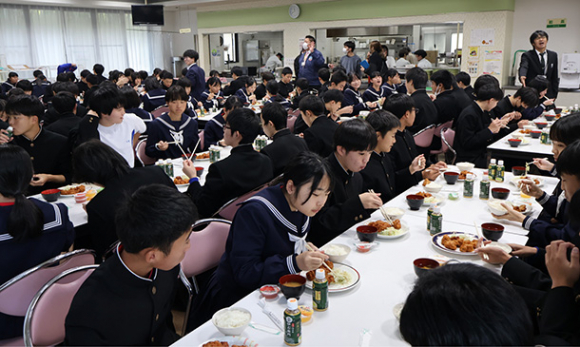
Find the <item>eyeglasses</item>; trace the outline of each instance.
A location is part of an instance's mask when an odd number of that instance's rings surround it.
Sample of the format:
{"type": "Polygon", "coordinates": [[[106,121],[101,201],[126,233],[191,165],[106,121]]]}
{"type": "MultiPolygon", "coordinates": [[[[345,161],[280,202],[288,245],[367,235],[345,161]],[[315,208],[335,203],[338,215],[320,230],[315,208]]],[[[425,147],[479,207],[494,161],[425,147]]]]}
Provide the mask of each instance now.
{"type": "Polygon", "coordinates": [[[230,127],[227,123],[226,126],[225,124],[223,128],[224,130],[227,129],[231,130],[231,125],[230,127]]]}

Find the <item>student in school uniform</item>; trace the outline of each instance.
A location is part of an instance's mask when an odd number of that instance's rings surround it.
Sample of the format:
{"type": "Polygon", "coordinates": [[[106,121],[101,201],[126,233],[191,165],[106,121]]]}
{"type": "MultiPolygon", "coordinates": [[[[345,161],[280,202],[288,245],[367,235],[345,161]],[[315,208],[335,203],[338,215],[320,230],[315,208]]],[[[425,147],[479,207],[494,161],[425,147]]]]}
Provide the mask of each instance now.
{"type": "Polygon", "coordinates": [[[141,97],[143,104],[143,109],[149,112],[153,111],[157,108],[165,105],[165,98],[166,90],[164,90],[158,80],[154,77],[148,77],[145,81],[145,89],[146,93],[141,97]]]}
{"type": "Polygon", "coordinates": [[[224,104],[224,108],[214,117],[208,122],[206,124],[204,128],[204,150],[206,150],[212,145],[219,145],[225,147],[224,138],[224,126],[228,117],[229,113],[235,109],[244,107],[243,105],[238,97],[234,96],[229,96],[226,100],[224,104]]]}
{"type": "MultiPolygon", "coordinates": [[[[305,141],[311,151],[325,157],[331,154],[333,150],[333,136],[338,124],[333,120],[324,114],[325,106],[323,102],[317,96],[307,96],[300,101],[300,111],[302,119],[308,128],[303,131],[305,141]]],[[[329,98],[340,92],[336,91],[325,97],[329,98]]],[[[340,103],[333,100],[329,102],[340,105],[340,103]]],[[[342,99],[342,95],[338,95],[338,99],[342,99]]]]}
{"type": "Polygon", "coordinates": [[[285,98],[289,98],[294,89],[294,87],[291,80],[293,74],[291,68],[287,67],[285,67],[284,69],[283,67],[281,74],[281,78],[279,82],[279,94],[283,96],[285,98]]]}
{"type": "Polygon", "coordinates": [[[456,132],[454,147],[457,152],[457,161],[461,162],[465,161],[473,163],[478,167],[483,168],[487,167],[487,146],[493,142],[507,135],[512,130],[506,129],[507,124],[511,121],[512,115],[508,115],[501,118],[492,118],[491,111],[503,97],[503,92],[496,86],[492,84],[486,84],[477,90],[477,100],[475,103],[463,110],[458,118],[456,132]]]}
{"type": "Polygon", "coordinates": [[[471,78],[469,74],[463,71],[462,71],[455,75],[455,78],[458,86],[463,90],[472,101],[476,100],[473,87],[469,84],[471,84],[471,78]]]}
{"type": "Polygon", "coordinates": [[[227,146],[232,146],[233,148],[229,157],[214,163],[209,167],[204,186],[201,186],[192,162],[188,160],[184,161],[183,171],[190,179],[190,184],[187,192],[198,207],[199,215],[205,217],[210,217],[222,207],[225,203],[234,198],[238,197],[259,186],[270,181],[273,177],[272,163],[268,157],[254,150],[252,144],[256,137],[261,131],[261,125],[259,119],[252,110],[244,108],[234,109],[228,116],[224,128],[224,141],[227,146]]]}
{"type": "Polygon", "coordinates": [[[363,94],[363,100],[366,102],[378,103],[378,106],[382,106],[385,97],[383,88],[382,87],[382,77],[377,70],[369,75],[371,83],[363,94]]]}
{"type": "Polygon", "coordinates": [[[149,157],[163,159],[171,159],[183,157],[183,150],[187,154],[192,153],[199,139],[197,121],[188,116],[184,113],[187,107],[187,102],[188,96],[183,88],[179,86],[174,86],[169,88],[165,96],[165,100],[168,106],[169,111],[156,118],[149,126],[147,141],[145,152],[149,157]]]}
{"type": "Polygon", "coordinates": [[[526,86],[533,88],[537,91],[538,98],[538,102],[530,107],[522,111],[522,118],[525,119],[532,120],[540,116],[543,112],[551,110],[555,108],[554,99],[548,99],[546,95],[548,91],[549,87],[549,82],[547,78],[543,76],[536,76],[535,78],[527,82],[526,86]]]}
{"type": "Polygon", "coordinates": [[[9,125],[13,127],[13,137],[9,138],[6,130],[0,130],[0,144],[10,143],[24,148],[31,158],[35,174],[26,193],[28,195],[38,194],[43,190],[57,188],[71,181],[70,151],[67,137],[42,128],[41,122],[44,111],[43,105],[36,97],[23,94],[9,98],[5,110],[9,125]]]}
{"type": "Polygon", "coordinates": [[[413,137],[407,129],[411,126],[415,120],[415,105],[413,99],[409,96],[405,94],[393,94],[388,98],[383,106],[383,109],[393,114],[399,119],[401,126],[399,130],[396,134],[396,141],[388,155],[394,165],[397,176],[402,178],[397,181],[398,194],[417,184],[422,180],[427,178],[433,181],[439,176],[439,170],[448,167],[444,162],[440,162],[433,164],[422,154],[419,153],[413,137]],[[418,168],[417,170],[412,169],[413,167],[418,168]]]}
{"type": "MultiPolygon", "coordinates": [[[[52,85],[52,91],[55,95],[61,92],[65,91],[70,93],[74,95],[76,101],[79,92],[76,84],[72,82],[68,81],[66,82],[57,82],[52,85]]],[[[60,116],[53,106],[52,101],[53,95],[50,99],[46,104],[46,109],[45,113],[43,117],[44,121],[44,125],[49,125],[58,120],[60,116]]],[[[75,113],[79,118],[84,117],[88,112],[86,108],[78,102],[75,113]]]]}
{"type": "Polygon", "coordinates": [[[428,60],[426,58],[427,54],[425,50],[421,49],[414,52],[415,56],[417,56],[418,64],[417,62],[417,67],[424,69],[431,69],[432,67],[432,63],[428,60]]]}
{"type": "Polygon", "coordinates": [[[222,108],[225,101],[224,96],[221,90],[221,80],[217,77],[210,77],[206,83],[206,89],[201,95],[201,101],[205,109],[209,110],[213,108],[222,108]]]}
{"type": "Polygon", "coordinates": [[[383,204],[379,195],[363,191],[363,181],[360,171],[364,169],[369,160],[371,153],[376,146],[377,138],[374,129],[366,122],[360,119],[356,119],[341,123],[334,135],[334,151],[325,159],[330,167],[332,179],[334,183],[333,189],[325,205],[313,220],[311,231],[307,239],[317,246],[322,246],[358,222],[368,218],[372,212],[383,204]]]}
{"type": "MultiPolygon", "coordinates": [[[[436,123],[440,124],[455,120],[461,113],[464,110],[454,97],[452,88],[453,80],[451,73],[446,70],[438,70],[431,75],[431,84],[433,92],[436,97],[433,103],[437,111],[436,123]]],[[[465,95],[465,92],[458,90],[459,91],[465,95]]]]}
{"type": "Polygon", "coordinates": [[[35,79],[33,83],[33,89],[32,94],[42,100],[42,99],[46,92],[47,87],[51,85],[51,84],[42,73],[41,71],[40,74],[36,76],[35,75],[35,79]]]}
{"type": "Polygon", "coordinates": [[[340,65],[345,68],[347,74],[354,73],[358,76],[362,75],[361,74],[361,58],[354,53],[355,47],[354,42],[350,41],[346,41],[343,46],[343,53],[345,54],[340,60],[340,65]]]}
{"type": "Polygon", "coordinates": [[[413,134],[414,134],[428,126],[437,122],[437,110],[432,101],[426,92],[426,85],[428,81],[428,77],[426,72],[422,69],[417,67],[409,70],[405,76],[407,89],[414,101],[416,112],[416,118],[414,123],[408,130],[413,134]]]}
{"type": "MultiPolygon", "coordinates": [[[[98,88],[97,81],[97,76],[93,74],[91,74],[85,78],[87,85],[89,88],[85,91],[83,100],[82,105],[83,106],[88,109],[90,104],[90,99],[95,90],[98,88]]],[[[48,91],[48,86],[46,89],[47,93],[48,91]]]]}
{"type": "Polygon", "coordinates": [[[378,102],[369,102],[371,101],[364,102],[363,98],[360,93],[359,90],[361,83],[359,76],[356,73],[352,72],[348,75],[349,79],[349,83],[348,87],[344,91],[344,99],[342,104],[345,106],[353,106],[353,111],[349,114],[344,114],[347,116],[354,116],[359,114],[363,110],[368,110],[373,109],[378,107],[378,102]]]}
{"type": "Polygon", "coordinates": [[[122,97],[124,101],[125,112],[134,114],[143,120],[148,130],[151,123],[154,119],[151,113],[139,107],[142,102],[137,92],[133,88],[129,86],[125,86],[119,90],[122,97]]]}
{"type": "Polygon", "coordinates": [[[47,130],[57,133],[68,138],[71,130],[77,127],[81,120],[82,119],[75,114],[77,106],[78,106],[75,97],[72,93],[65,91],[61,91],[51,99],[52,104],[55,110],[59,115],[57,120],[46,127],[47,130]]]}
{"type": "Polygon", "coordinates": [[[324,67],[318,70],[318,79],[320,83],[319,95],[323,95],[329,88],[330,82],[331,73],[329,69],[324,67]]]}
{"type": "Polygon", "coordinates": [[[223,92],[225,96],[230,96],[235,94],[239,89],[244,87],[244,80],[239,77],[243,77],[243,72],[242,68],[238,66],[234,66],[231,70],[231,74],[233,80],[225,86],[224,87],[223,92]]]}
{"type": "Polygon", "coordinates": [[[393,94],[401,93],[405,94],[407,93],[407,89],[405,85],[401,80],[400,76],[397,70],[393,68],[390,68],[385,71],[384,76],[384,82],[382,86],[382,95],[386,98],[393,94]]]}
{"type": "Polygon", "coordinates": [[[258,86],[257,87],[254,93],[255,95],[257,100],[261,100],[266,96],[267,92],[266,87],[268,82],[276,79],[272,72],[263,72],[261,75],[262,79],[262,83],[258,86]]]}
{"type": "Polygon", "coordinates": [[[348,79],[348,77],[346,73],[341,69],[337,69],[337,70],[333,72],[328,83],[326,90],[323,93],[321,87],[321,91],[319,94],[320,97],[324,97],[322,96],[329,90],[338,90],[341,92],[343,92],[347,85],[348,79]]]}
{"type": "Polygon", "coordinates": [[[301,99],[309,94],[308,80],[304,78],[298,78],[295,83],[295,87],[294,96],[292,100],[292,107],[294,110],[298,110],[301,99]]]}
{"type": "Polygon", "coordinates": [[[188,324],[187,331],[192,330],[204,323],[218,310],[231,305],[264,284],[276,283],[281,276],[316,269],[328,257],[311,244],[307,245],[305,239],[309,233],[312,218],[323,207],[331,188],[330,170],[324,160],[313,153],[303,152],[296,156],[288,165],[278,183],[263,190],[247,200],[238,210],[231,226],[226,243],[226,249],[218,267],[212,276],[207,286],[195,300],[188,324]]]}
{"type": "MultiPolygon", "coordinates": [[[[63,203],[49,203],[33,198],[27,199],[24,194],[27,190],[33,176],[33,165],[30,157],[24,149],[19,146],[9,145],[0,145],[0,211],[0,263],[2,267],[0,274],[0,283],[4,283],[26,270],[68,250],[75,238],[75,232],[72,224],[69,219],[68,208],[63,203]]],[[[10,316],[0,312],[0,339],[5,339],[22,336],[24,317],[10,316]]]]}
{"type": "Polygon", "coordinates": [[[187,197],[179,193],[176,189],[158,185],[143,186],[132,195],[127,197],[119,207],[117,222],[120,243],[113,254],[87,278],[73,298],[65,323],[65,345],[169,345],[178,340],[179,336],[175,331],[171,309],[176,291],[179,286],[180,263],[191,246],[189,238],[192,231],[191,226],[197,219],[195,207],[187,197]]]}
{"type": "Polygon", "coordinates": [[[274,102],[265,105],[261,113],[262,128],[264,133],[274,141],[260,151],[271,159],[273,166],[273,172],[275,178],[283,173],[285,167],[298,153],[309,150],[305,140],[291,133],[287,126],[287,112],[282,105],[274,102]]]}
{"type": "Polygon", "coordinates": [[[203,103],[194,99],[191,95],[191,83],[189,79],[185,77],[182,77],[176,81],[176,85],[182,87],[188,95],[188,98],[186,110],[184,113],[190,117],[196,120],[198,119],[198,111],[202,111],[199,109],[202,107],[203,103]]]}
{"type": "Polygon", "coordinates": [[[530,105],[534,105],[538,103],[537,93],[533,88],[527,87],[519,88],[514,95],[508,95],[498,102],[495,108],[491,112],[492,116],[499,119],[507,114],[513,114],[512,121],[507,125],[513,130],[521,128],[529,122],[528,120],[522,119],[522,111],[530,107],[530,105]]]}
{"type": "MultiPolygon", "coordinates": [[[[378,110],[370,113],[365,120],[374,128],[377,138],[377,144],[371,155],[369,160],[365,168],[360,173],[363,179],[363,191],[373,190],[375,193],[379,193],[383,204],[400,194],[397,188],[397,176],[405,176],[412,175],[417,171],[421,169],[415,160],[410,166],[408,171],[401,170],[396,171],[389,155],[388,155],[396,141],[396,134],[400,128],[401,124],[398,118],[389,112],[384,110],[378,110]]],[[[405,177],[400,178],[405,180],[405,177]]]]}
{"type": "Polygon", "coordinates": [[[15,72],[9,72],[7,80],[0,85],[1,89],[2,96],[6,96],[6,95],[10,89],[16,88],[16,84],[18,83],[19,79],[19,75],[15,72]]]}
{"type": "Polygon", "coordinates": [[[16,84],[16,88],[18,88],[22,90],[26,95],[32,95],[33,90],[33,86],[31,82],[29,80],[23,79],[25,80],[21,80],[16,84]]]}
{"type": "Polygon", "coordinates": [[[94,74],[97,78],[97,83],[94,85],[100,85],[102,82],[107,80],[107,78],[103,76],[104,71],[105,69],[103,65],[101,64],[94,64],[93,68],[93,72],[94,74]]]}
{"type": "Polygon", "coordinates": [[[79,81],[76,83],[79,90],[80,95],[84,95],[84,93],[89,88],[86,82],[86,77],[92,73],[87,69],[85,69],[81,71],[80,76],[80,81],[79,81]]]}
{"type": "Polygon", "coordinates": [[[98,139],[112,148],[125,158],[130,167],[134,167],[135,161],[134,149],[133,148],[141,133],[147,130],[144,120],[132,113],[126,113],[123,104],[124,101],[117,87],[111,84],[104,83],[96,90],[91,98],[91,112],[80,121],[77,134],[71,134],[73,143],[77,146],[82,143],[91,139],[98,139]]]}
{"type": "Polygon", "coordinates": [[[169,88],[175,84],[175,82],[174,77],[172,73],[166,70],[164,70],[160,73],[160,77],[161,85],[164,90],[168,90],[169,88]]]}
{"type": "Polygon", "coordinates": [[[191,84],[191,96],[199,101],[202,93],[205,88],[205,72],[197,63],[199,59],[199,54],[195,50],[189,49],[184,52],[183,57],[184,61],[187,66],[187,72],[186,77],[190,80],[191,84]]]}
{"type": "Polygon", "coordinates": [[[243,78],[244,86],[237,91],[234,95],[238,97],[246,107],[257,101],[256,95],[253,93],[256,89],[256,80],[252,77],[246,76],[243,78]]]}
{"type": "Polygon", "coordinates": [[[286,111],[292,107],[289,101],[278,93],[279,87],[279,83],[275,80],[271,80],[267,86],[267,94],[264,100],[264,104],[275,103],[282,105],[286,111]]]}

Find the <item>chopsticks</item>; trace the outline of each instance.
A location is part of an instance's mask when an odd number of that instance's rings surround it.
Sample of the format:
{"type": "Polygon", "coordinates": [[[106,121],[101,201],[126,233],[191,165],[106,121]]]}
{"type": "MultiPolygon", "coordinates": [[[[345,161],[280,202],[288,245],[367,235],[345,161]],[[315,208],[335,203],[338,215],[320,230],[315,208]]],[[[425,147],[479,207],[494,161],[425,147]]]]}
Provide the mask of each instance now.
{"type": "MultiPolygon", "coordinates": [[[[306,243],[306,247],[308,251],[313,251],[313,252],[315,251],[311,246],[306,243]]],[[[332,273],[334,273],[332,269],[324,262],[323,261],[323,265],[332,273]]]]}
{"type": "Polygon", "coordinates": [[[199,138],[197,143],[193,151],[192,152],[191,156],[187,159],[190,160],[191,160],[195,153],[195,152],[197,149],[200,143],[201,139],[202,138],[199,138]]]}
{"type": "MultiPolygon", "coordinates": [[[[476,221],[473,221],[474,227],[476,230],[478,236],[482,243],[482,247],[481,248],[485,247],[485,245],[483,245],[483,237],[480,231],[475,222],[476,221]]],[[[485,253],[483,253],[483,256],[484,260],[489,260],[489,256],[485,253]]]]}
{"type": "MultiPolygon", "coordinates": [[[[390,217],[387,213],[383,206],[382,206],[379,208],[381,213],[386,220],[392,225],[394,224],[390,217]]],[[[369,189],[369,193],[376,194],[373,189],[369,189]]]]}
{"type": "Polygon", "coordinates": [[[171,137],[173,138],[175,143],[179,148],[185,157],[187,157],[187,155],[185,151],[183,149],[179,143],[173,135],[173,134],[170,133],[171,137]]]}

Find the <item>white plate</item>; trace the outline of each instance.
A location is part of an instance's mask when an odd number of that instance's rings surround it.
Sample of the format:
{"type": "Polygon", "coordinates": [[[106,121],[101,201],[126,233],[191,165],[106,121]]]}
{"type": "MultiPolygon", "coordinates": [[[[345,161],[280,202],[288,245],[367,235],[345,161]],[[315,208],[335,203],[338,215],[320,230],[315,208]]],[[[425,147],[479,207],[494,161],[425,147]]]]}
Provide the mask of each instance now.
{"type": "MultiPolygon", "coordinates": [[[[185,187],[189,186],[189,183],[184,183],[186,184],[175,184],[177,188],[178,187],[185,187]]],[[[185,175],[181,175],[181,177],[187,180],[188,180],[188,177],[185,175]]],[[[174,176],[173,181],[175,178],[174,176]]]]}
{"type": "Polygon", "coordinates": [[[204,151],[206,152],[202,152],[196,153],[196,156],[195,161],[209,161],[209,157],[205,159],[197,159],[197,156],[202,154],[209,153],[208,151],[204,151]]]}
{"type": "Polygon", "coordinates": [[[245,345],[243,346],[253,347],[258,346],[258,343],[248,338],[240,336],[222,336],[224,337],[219,337],[208,340],[200,344],[199,347],[202,347],[204,344],[215,341],[223,342],[227,342],[230,346],[235,345],[245,345]]]}
{"type": "Polygon", "coordinates": [[[432,243],[434,247],[443,251],[449,253],[457,255],[475,256],[478,254],[474,252],[462,252],[458,250],[453,250],[449,249],[442,245],[441,241],[443,236],[447,235],[452,236],[463,236],[468,237],[472,239],[479,239],[478,235],[457,231],[451,231],[449,232],[442,232],[437,234],[432,237],[432,243]]]}
{"type": "Polygon", "coordinates": [[[390,236],[391,235],[384,235],[379,232],[377,235],[377,238],[382,239],[394,239],[399,238],[404,236],[408,233],[410,229],[408,225],[405,222],[401,221],[401,229],[398,229],[402,232],[398,234],[390,236]]]}
{"type": "MultiPolygon", "coordinates": [[[[349,283],[340,285],[335,283],[329,284],[329,293],[340,292],[346,291],[352,289],[360,283],[360,275],[358,271],[352,266],[340,263],[334,263],[334,269],[338,269],[343,270],[350,274],[351,280],[349,283]]],[[[306,281],[306,288],[311,289],[314,287],[312,281],[306,281]]]]}
{"type": "MultiPolygon", "coordinates": [[[[57,189],[63,190],[68,189],[82,185],[86,186],[85,187],[84,193],[92,189],[97,191],[97,193],[100,191],[98,187],[91,184],[83,183],[79,183],[81,184],[73,184],[60,187],[57,189]]],[[[64,195],[61,193],[60,197],[70,197],[74,198],[75,194],[64,195]]]]}

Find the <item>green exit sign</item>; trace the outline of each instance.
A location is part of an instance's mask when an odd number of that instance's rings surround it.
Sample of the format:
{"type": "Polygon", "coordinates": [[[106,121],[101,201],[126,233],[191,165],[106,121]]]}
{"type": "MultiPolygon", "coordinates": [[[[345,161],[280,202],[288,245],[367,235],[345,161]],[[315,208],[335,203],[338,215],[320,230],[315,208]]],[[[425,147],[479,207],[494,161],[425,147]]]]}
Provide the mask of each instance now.
{"type": "Polygon", "coordinates": [[[567,23],[567,19],[565,18],[560,18],[556,19],[548,19],[547,22],[547,28],[565,28],[567,23]]]}

